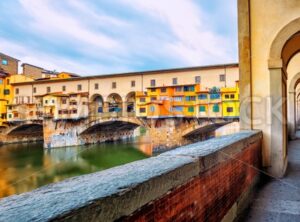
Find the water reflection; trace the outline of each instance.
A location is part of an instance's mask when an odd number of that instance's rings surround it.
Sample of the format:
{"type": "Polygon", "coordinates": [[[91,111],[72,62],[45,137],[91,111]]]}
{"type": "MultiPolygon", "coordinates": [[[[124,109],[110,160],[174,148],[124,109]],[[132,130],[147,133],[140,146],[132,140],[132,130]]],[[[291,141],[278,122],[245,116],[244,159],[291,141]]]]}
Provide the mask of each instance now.
{"type": "Polygon", "coordinates": [[[70,147],[44,150],[41,143],[21,144],[8,145],[0,147],[0,197],[10,196],[9,195],[22,193],[50,183],[57,182],[70,177],[91,173],[109,168],[149,157],[152,153],[151,145],[147,144],[147,136],[141,136],[126,142],[119,142],[102,144],[80,147],[70,147]]]}
{"type": "MultiPolygon", "coordinates": [[[[152,156],[153,150],[148,132],[140,128],[135,131],[135,139],[124,142],[106,143],[88,146],[59,148],[55,149],[43,149],[42,143],[19,144],[0,146],[0,198],[15,194],[26,192],[47,184],[60,181],[70,177],[91,173],[145,158],[152,156]]],[[[232,123],[220,128],[214,132],[209,133],[209,137],[215,137],[234,133],[239,131],[239,123],[232,123]]]]}

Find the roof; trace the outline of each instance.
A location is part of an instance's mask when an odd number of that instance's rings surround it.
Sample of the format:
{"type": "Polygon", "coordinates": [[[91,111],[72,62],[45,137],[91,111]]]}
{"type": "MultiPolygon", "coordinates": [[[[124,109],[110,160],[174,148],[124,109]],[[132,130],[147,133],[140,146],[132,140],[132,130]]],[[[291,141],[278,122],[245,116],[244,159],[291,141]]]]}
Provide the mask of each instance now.
{"type": "Polygon", "coordinates": [[[16,61],[21,61],[15,58],[0,52],[0,56],[6,57],[16,61]]]}
{"type": "MultiPolygon", "coordinates": [[[[239,66],[239,64],[237,63],[231,63],[229,64],[220,64],[216,65],[200,66],[181,68],[167,69],[155,70],[145,71],[135,72],[121,73],[111,74],[97,75],[81,77],[65,79],[47,80],[42,80],[38,82],[39,84],[43,83],[62,82],[72,81],[85,80],[96,79],[101,78],[122,77],[132,76],[143,75],[160,74],[174,72],[178,72],[206,70],[212,69],[229,68],[234,68],[239,66]]],[[[22,85],[33,84],[36,82],[28,82],[24,83],[15,83],[12,85],[22,85]]]]}
{"type": "Polygon", "coordinates": [[[194,84],[188,84],[174,85],[161,86],[151,87],[147,87],[147,89],[151,89],[162,88],[174,88],[178,87],[191,86],[195,86],[199,84],[196,83],[194,84]]]}
{"type": "Polygon", "coordinates": [[[25,65],[33,67],[44,70],[44,68],[34,65],[27,63],[22,63],[21,66],[24,67],[25,65]]]}

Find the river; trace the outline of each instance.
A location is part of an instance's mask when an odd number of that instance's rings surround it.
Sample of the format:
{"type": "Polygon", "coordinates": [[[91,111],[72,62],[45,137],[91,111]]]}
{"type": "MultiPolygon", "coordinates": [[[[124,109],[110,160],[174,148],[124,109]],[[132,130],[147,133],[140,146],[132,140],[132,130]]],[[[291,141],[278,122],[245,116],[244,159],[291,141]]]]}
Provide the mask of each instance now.
{"type": "MultiPolygon", "coordinates": [[[[47,184],[60,181],[70,177],[91,173],[99,171],[152,156],[152,148],[149,136],[141,129],[137,129],[137,136],[133,139],[126,141],[119,141],[111,143],[105,143],[87,146],[69,147],[49,149],[44,149],[42,143],[15,144],[0,146],[0,198],[29,191],[47,184]]],[[[238,122],[221,128],[215,132],[215,136],[220,136],[236,132],[238,122]]]]}

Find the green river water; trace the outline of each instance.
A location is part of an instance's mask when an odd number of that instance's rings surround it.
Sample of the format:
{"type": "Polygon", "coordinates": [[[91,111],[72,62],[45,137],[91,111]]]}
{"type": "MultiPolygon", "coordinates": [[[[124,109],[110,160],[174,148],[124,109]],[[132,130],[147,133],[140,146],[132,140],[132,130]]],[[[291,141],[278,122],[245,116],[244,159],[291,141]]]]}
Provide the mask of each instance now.
{"type": "Polygon", "coordinates": [[[149,157],[152,153],[151,145],[142,136],[125,142],[106,143],[87,146],[49,149],[44,149],[42,143],[16,144],[0,146],[0,198],[15,194],[26,192],[47,184],[60,181],[70,177],[91,173],[149,157]]]}

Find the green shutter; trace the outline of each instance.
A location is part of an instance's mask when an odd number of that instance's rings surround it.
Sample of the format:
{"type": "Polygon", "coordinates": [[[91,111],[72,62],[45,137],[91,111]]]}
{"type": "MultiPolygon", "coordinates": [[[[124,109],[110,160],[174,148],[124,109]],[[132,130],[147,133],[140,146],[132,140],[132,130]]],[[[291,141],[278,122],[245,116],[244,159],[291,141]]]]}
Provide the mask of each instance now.
{"type": "Polygon", "coordinates": [[[194,112],[194,108],[195,107],[192,106],[188,107],[188,112],[194,112]]]}
{"type": "Polygon", "coordinates": [[[213,107],[213,112],[219,112],[219,105],[215,104],[213,107]]]}
{"type": "Polygon", "coordinates": [[[206,111],[206,107],[204,106],[200,106],[199,109],[200,112],[205,112],[206,111]]]}

